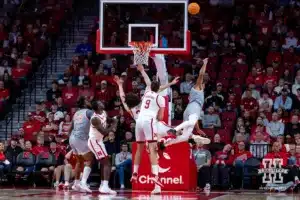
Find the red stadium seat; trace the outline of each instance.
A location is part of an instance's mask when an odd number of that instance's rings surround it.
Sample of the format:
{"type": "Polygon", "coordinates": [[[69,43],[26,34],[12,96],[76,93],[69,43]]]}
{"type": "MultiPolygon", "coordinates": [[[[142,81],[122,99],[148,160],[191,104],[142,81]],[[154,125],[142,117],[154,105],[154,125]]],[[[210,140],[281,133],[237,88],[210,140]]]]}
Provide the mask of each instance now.
{"type": "Polygon", "coordinates": [[[222,118],[222,122],[225,121],[235,121],[236,119],[236,113],[234,112],[223,112],[222,115],[221,120],[222,118]]]}
{"type": "Polygon", "coordinates": [[[207,136],[211,139],[213,139],[213,138],[215,134],[215,130],[213,129],[203,129],[203,131],[206,135],[207,136]]]}
{"type": "Polygon", "coordinates": [[[246,64],[237,64],[235,68],[235,71],[238,72],[242,72],[247,73],[248,71],[248,65],[246,64]]]}
{"type": "Polygon", "coordinates": [[[224,71],[220,72],[218,76],[220,80],[221,79],[230,79],[232,76],[232,72],[231,72],[224,71]]]}
{"type": "Polygon", "coordinates": [[[219,134],[221,138],[221,141],[227,143],[231,143],[231,132],[227,129],[219,129],[218,131],[217,129],[217,134],[219,134]]]}
{"type": "Polygon", "coordinates": [[[225,129],[229,130],[233,130],[235,122],[236,121],[222,121],[222,125],[224,128],[225,129]]]}
{"type": "Polygon", "coordinates": [[[184,94],[183,93],[182,98],[184,104],[188,104],[189,102],[189,95],[184,94]]]}
{"type": "Polygon", "coordinates": [[[234,68],[233,69],[232,65],[228,64],[222,64],[221,67],[220,71],[223,72],[232,72],[234,68]]]}
{"type": "Polygon", "coordinates": [[[225,64],[229,64],[228,65],[237,60],[236,59],[235,57],[228,56],[224,56],[223,58],[223,62],[221,63],[225,64]]]}

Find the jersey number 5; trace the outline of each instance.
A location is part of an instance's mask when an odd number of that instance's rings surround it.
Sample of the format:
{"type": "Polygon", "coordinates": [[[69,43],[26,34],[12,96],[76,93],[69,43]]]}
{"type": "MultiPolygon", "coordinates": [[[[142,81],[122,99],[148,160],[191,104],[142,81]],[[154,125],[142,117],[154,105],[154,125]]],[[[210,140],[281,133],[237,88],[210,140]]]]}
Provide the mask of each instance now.
{"type": "Polygon", "coordinates": [[[151,100],[147,100],[145,103],[145,107],[143,108],[148,109],[150,106],[151,100]]]}

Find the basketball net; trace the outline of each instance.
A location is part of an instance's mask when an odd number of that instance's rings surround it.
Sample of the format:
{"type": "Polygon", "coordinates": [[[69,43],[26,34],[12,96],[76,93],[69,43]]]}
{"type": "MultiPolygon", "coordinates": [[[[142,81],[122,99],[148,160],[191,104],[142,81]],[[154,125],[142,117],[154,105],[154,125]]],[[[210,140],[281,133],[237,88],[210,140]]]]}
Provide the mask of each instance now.
{"type": "Polygon", "coordinates": [[[147,42],[141,41],[143,42],[130,42],[129,45],[132,48],[134,56],[134,64],[136,65],[143,64],[148,65],[149,54],[153,46],[155,45],[151,42],[147,42]]]}

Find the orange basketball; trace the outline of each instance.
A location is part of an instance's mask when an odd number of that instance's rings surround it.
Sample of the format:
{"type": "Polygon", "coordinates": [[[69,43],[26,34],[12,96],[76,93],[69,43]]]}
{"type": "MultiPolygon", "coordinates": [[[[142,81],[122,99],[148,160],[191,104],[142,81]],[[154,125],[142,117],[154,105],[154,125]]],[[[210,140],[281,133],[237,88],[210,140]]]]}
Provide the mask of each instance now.
{"type": "Polygon", "coordinates": [[[200,8],[199,4],[195,3],[190,3],[188,6],[188,10],[191,15],[195,15],[199,13],[200,12],[200,8]]]}

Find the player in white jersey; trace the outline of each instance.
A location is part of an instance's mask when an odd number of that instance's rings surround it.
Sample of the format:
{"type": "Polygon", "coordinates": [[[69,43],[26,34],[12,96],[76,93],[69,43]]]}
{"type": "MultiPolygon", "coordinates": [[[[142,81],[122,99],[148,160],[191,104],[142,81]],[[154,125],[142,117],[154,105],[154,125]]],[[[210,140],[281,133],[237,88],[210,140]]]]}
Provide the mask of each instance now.
{"type": "Polygon", "coordinates": [[[151,88],[146,91],[142,99],[141,109],[139,115],[138,119],[136,120],[135,135],[136,133],[137,148],[134,160],[134,168],[131,180],[136,182],[137,178],[139,165],[141,161],[141,155],[144,148],[145,141],[148,143],[149,154],[150,160],[152,167],[152,175],[151,179],[156,183],[154,189],[151,193],[160,193],[162,184],[159,180],[158,173],[159,165],[158,167],[157,150],[157,125],[156,127],[157,122],[162,120],[163,118],[165,106],[165,99],[157,93],[160,87],[160,83],[157,81],[153,81],[151,84],[151,88]]]}
{"type": "Polygon", "coordinates": [[[93,102],[92,103],[92,107],[94,111],[94,115],[91,118],[91,124],[89,133],[88,146],[89,148],[93,153],[98,161],[103,165],[101,168],[101,184],[99,190],[100,193],[111,194],[116,194],[116,192],[110,189],[108,183],[110,178],[111,170],[111,165],[105,146],[103,142],[103,138],[111,131],[116,131],[117,125],[117,120],[108,118],[106,112],[102,109],[104,109],[104,105],[100,102],[99,101],[95,101],[93,102]]]}
{"type": "MultiPolygon", "coordinates": [[[[117,76],[114,76],[114,81],[118,84],[120,95],[121,100],[125,110],[130,114],[135,121],[137,120],[139,115],[141,106],[141,102],[140,97],[139,97],[135,94],[131,93],[125,94],[123,87],[123,80],[121,79],[117,76]]],[[[167,132],[171,127],[166,124],[162,121],[163,122],[157,122],[157,134],[158,138],[163,137],[167,135],[167,132]]],[[[151,85],[151,81],[150,79],[146,73],[142,65],[140,65],[136,67],[141,73],[144,79],[148,89],[151,85]]],[[[175,77],[173,81],[168,84],[161,86],[158,92],[162,91],[178,83],[179,79],[179,77],[175,77]]]]}
{"type": "Polygon", "coordinates": [[[186,108],[184,112],[184,122],[179,125],[173,129],[169,130],[168,132],[169,134],[173,134],[175,135],[177,131],[179,131],[183,130],[181,135],[174,139],[169,140],[164,144],[160,142],[160,148],[163,149],[164,145],[167,146],[178,143],[186,141],[192,136],[192,137],[195,141],[200,142],[204,144],[208,144],[210,143],[210,139],[196,135],[192,134],[194,127],[196,127],[197,131],[197,132],[201,132],[205,134],[200,130],[198,122],[201,118],[201,115],[202,109],[204,102],[204,89],[205,85],[203,83],[203,77],[205,73],[207,64],[208,62],[208,58],[207,58],[203,60],[203,65],[199,72],[199,75],[197,79],[196,83],[192,89],[191,89],[189,97],[189,103],[186,108]]]}

